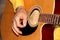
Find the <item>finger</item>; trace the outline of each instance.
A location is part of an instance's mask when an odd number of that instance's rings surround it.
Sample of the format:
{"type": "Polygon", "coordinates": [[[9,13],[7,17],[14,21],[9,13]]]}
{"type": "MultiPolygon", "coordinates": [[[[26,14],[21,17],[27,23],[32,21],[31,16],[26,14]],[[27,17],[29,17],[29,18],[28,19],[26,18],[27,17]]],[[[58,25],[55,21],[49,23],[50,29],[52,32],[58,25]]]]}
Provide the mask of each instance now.
{"type": "Polygon", "coordinates": [[[20,19],[22,18],[15,18],[15,19],[17,26],[22,28],[23,27],[24,27],[21,23],[20,19]]]}
{"type": "Polygon", "coordinates": [[[13,26],[12,28],[13,32],[17,35],[20,35],[14,30],[13,26]]]}
{"type": "Polygon", "coordinates": [[[18,28],[15,21],[14,22],[14,28],[17,33],[22,34],[22,33],[18,28]]]}
{"type": "Polygon", "coordinates": [[[27,17],[24,17],[23,20],[23,25],[26,26],[27,24],[27,17]]]}

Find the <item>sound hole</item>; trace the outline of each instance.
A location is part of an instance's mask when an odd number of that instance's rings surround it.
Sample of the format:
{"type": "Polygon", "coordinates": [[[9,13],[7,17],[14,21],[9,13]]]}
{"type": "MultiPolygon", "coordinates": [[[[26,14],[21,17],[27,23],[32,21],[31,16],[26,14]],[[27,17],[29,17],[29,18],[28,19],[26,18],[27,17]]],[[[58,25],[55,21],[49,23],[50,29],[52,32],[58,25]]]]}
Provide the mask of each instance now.
{"type": "Polygon", "coordinates": [[[36,30],[38,26],[34,27],[31,27],[28,23],[27,21],[27,24],[25,28],[20,28],[21,32],[22,30],[22,35],[24,36],[32,34],[34,31],[35,33],[35,29],[36,30]]]}

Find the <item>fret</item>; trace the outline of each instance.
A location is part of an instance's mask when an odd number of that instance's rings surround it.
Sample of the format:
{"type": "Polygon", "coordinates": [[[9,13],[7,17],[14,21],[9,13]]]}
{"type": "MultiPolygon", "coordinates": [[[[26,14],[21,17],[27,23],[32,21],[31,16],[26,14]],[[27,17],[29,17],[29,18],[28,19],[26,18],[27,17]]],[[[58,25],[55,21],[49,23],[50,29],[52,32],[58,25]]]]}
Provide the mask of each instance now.
{"type": "Polygon", "coordinates": [[[53,20],[53,24],[56,24],[56,15],[54,15],[55,18],[53,20]]]}
{"type": "Polygon", "coordinates": [[[55,15],[55,19],[53,19],[54,21],[54,23],[52,23],[57,25],[58,24],[59,16],[60,15],[55,15]]]}
{"type": "Polygon", "coordinates": [[[51,19],[52,18],[51,20],[53,21],[51,21],[53,25],[54,23],[55,15],[52,15],[51,19]]]}
{"type": "Polygon", "coordinates": [[[40,19],[39,17],[40,21],[41,22],[43,22],[47,23],[47,18],[48,20],[47,16],[49,15],[44,14],[40,14],[40,19]]]}
{"type": "Polygon", "coordinates": [[[49,16],[48,20],[51,21],[47,24],[52,24],[53,22],[52,18],[54,17],[50,14],[51,15],[47,15],[49,16]]]}
{"type": "Polygon", "coordinates": [[[39,22],[40,20],[40,22],[44,22],[48,24],[55,24],[53,25],[58,24],[60,25],[60,16],[58,15],[54,15],[56,14],[52,15],[54,14],[40,14],[39,22]]]}
{"type": "Polygon", "coordinates": [[[51,20],[50,24],[53,24],[54,22],[53,18],[54,20],[55,18],[55,16],[51,14],[50,13],[51,17],[50,16],[51,20]]]}
{"type": "MultiPolygon", "coordinates": [[[[51,22],[50,24],[58,24],[58,22],[59,16],[57,15],[51,15],[50,17],[52,21],[51,22]],[[51,18],[51,16],[52,16],[52,17],[51,18]]],[[[49,18],[48,17],[48,19],[49,19],[49,18]]]]}
{"type": "Polygon", "coordinates": [[[58,23],[60,26],[60,17],[59,15],[58,23]]]}
{"type": "Polygon", "coordinates": [[[47,20],[47,21],[50,25],[51,22],[52,24],[51,19],[52,21],[51,14],[49,15],[48,13],[47,20]]]}
{"type": "Polygon", "coordinates": [[[60,16],[56,15],[56,24],[58,24],[58,21],[59,17],[60,16]]]}

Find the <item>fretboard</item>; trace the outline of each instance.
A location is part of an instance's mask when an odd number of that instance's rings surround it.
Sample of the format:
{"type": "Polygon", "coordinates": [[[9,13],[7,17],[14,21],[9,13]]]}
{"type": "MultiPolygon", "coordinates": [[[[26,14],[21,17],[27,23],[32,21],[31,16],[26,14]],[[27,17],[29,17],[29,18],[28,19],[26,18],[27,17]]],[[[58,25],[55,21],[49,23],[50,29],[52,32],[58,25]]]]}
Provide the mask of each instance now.
{"type": "Polygon", "coordinates": [[[40,14],[39,21],[42,22],[49,24],[52,24],[57,25],[55,24],[60,25],[60,15],[52,14],[40,14]]]}

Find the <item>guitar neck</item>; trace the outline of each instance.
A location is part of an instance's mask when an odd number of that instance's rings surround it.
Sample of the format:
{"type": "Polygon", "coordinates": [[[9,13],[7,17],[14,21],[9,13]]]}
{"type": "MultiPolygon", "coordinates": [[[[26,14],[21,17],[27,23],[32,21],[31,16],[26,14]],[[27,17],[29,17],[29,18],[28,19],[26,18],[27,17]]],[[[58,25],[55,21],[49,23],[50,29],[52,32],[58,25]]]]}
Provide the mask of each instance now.
{"type": "Polygon", "coordinates": [[[57,25],[55,24],[60,25],[60,15],[50,14],[40,14],[39,21],[42,22],[49,24],[52,24],[57,25]]]}

